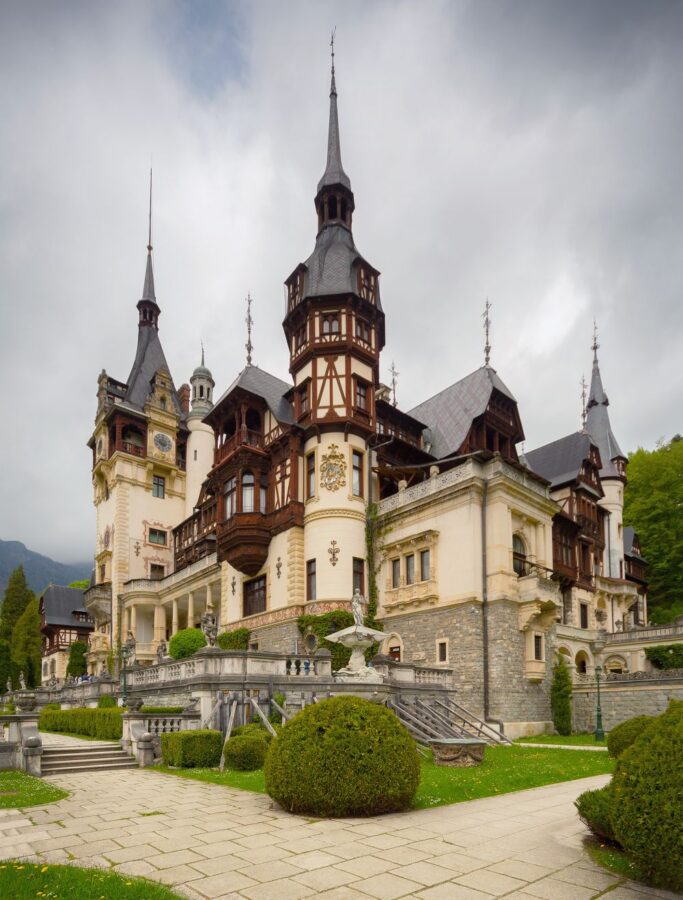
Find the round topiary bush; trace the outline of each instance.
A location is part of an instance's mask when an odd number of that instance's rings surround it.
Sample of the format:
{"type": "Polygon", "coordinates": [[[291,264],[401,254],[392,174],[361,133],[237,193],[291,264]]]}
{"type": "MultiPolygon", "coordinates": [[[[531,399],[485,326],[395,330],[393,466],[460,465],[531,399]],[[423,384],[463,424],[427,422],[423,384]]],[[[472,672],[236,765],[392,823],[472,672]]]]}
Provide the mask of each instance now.
{"type": "Polygon", "coordinates": [[[683,893],[683,702],[673,701],[666,712],[654,720],[628,749],[620,756],[611,786],[611,800],[610,817],[615,836],[630,858],[656,886],[683,893]]]}
{"type": "Polygon", "coordinates": [[[420,772],[419,756],[412,737],[392,712],[384,707],[358,697],[336,697],[306,707],[290,721],[270,746],[265,765],[265,784],[267,793],[287,811],[325,817],[336,816],[366,816],[403,810],[409,807],[418,787],[420,772]]]}
{"type": "Polygon", "coordinates": [[[602,788],[582,793],[577,799],[575,803],[579,816],[584,823],[598,838],[611,842],[616,842],[610,819],[610,809],[611,799],[610,784],[602,788]]]}
{"type": "Polygon", "coordinates": [[[263,768],[269,744],[265,738],[255,733],[232,736],[226,743],[224,749],[225,764],[229,768],[244,771],[251,771],[263,768]]]}
{"type": "Polygon", "coordinates": [[[654,721],[654,717],[645,715],[641,715],[625,721],[610,731],[607,738],[607,744],[609,753],[612,757],[616,758],[620,757],[623,752],[631,746],[634,742],[650,724],[654,721]]]}
{"type": "Polygon", "coordinates": [[[232,730],[231,737],[235,737],[245,735],[256,736],[267,742],[271,741],[273,736],[271,734],[260,722],[254,722],[237,727],[232,730]]]}
{"type": "Polygon", "coordinates": [[[169,654],[172,658],[177,660],[187,658],[206,645],[206,639],[204,634],[200,629],[192,628],[179,630],[171,639],[169,645],[169,654]]]}

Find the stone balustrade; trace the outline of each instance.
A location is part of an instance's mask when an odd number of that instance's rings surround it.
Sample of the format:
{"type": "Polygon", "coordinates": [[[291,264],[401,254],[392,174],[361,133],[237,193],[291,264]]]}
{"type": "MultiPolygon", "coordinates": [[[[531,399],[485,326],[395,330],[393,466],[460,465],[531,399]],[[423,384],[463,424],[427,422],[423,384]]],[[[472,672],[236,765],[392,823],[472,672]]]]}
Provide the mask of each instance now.
{"type": "Polygon", "coordinates": [[[151,735],[158,755],[158,740],[160,735],[166,733],[173,733],[186,730],[199,729],[201,722],[200,711],[168,714],[162,713],[149,713],[133,711],[122,715],[122,734],[121,745],[124,751],[139,759],[138,742],[146,735],[151,735]]]}
{"type": "Polygon", "coordinates": [[[41,772],[42,741],[38,728],[38,713],[28,713],[6,714],[0,715],[0,769],[15,769],[24,771],[40,778],[41,772]]]}
{"type": "Polygon", "coordinates": [[[683,639],[683,624],[673,624],[671,625],[640,627],[636,627],[626,631],[610,633],[604,636],[607,643],[660,642],[676,642],[683,639]]]}

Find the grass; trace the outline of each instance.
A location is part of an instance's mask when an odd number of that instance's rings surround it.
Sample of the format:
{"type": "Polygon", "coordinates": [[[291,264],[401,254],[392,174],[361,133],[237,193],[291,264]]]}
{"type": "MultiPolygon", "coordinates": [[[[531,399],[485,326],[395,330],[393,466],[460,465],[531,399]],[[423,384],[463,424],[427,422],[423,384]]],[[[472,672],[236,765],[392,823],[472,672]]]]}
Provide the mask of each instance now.
{"type": "Polygon", "coordinates": [[[40,805],[57,801],[69,796],[67,792],[56,787],[41,779],[28,775],[22,771],[6,770],[0,772],[0,809],[19,808],[40,805]]]}
{"type": "MultiPolygon", "coordinates": [[[[430,759],[422,761],[420,784],[413,806],[418,809],[456,803],[580,778],[613,773],[614,761],[605,754],[583,753],[572,750],[497,746],[487,748],[484,762],[478,767],[459,769],[436,766],[430,759]]],[[[265,788],[263,771],[245,772],[226,770],[222,773],[215,769],[175,769],[165,766],[158,766],[151,770],[215,784],[263,793],[265,788]]]]}
{"type": "Polygon", "coordinates": [[[599,741],[595,740],[594,734],[575,734],[567,736],[546,734],[519,738],[514,741],[517,743],[529,743],[558,744],[572,746],[606,746],[606,739],[599,741]]]}
{"type": "Polygon", "coordinates": [[[641,882],[648,883],[642,871],[632,862],[621,848],[613,845],[600,843],[595,839],[586,839],[585,845],[590,856],[595,862],[617,875],[641,882]]]}
{"type": "Polygon", "coordinates": [[[35,900],[40,897],[52,900],[124,900],[170,900],[179,896],[167,888],[144,879],[123,876],[101,869],[84,869],[68,865],[33,864],[10,860],[0,863],[0,896],[10,897],[14,900],[35,900]]]}

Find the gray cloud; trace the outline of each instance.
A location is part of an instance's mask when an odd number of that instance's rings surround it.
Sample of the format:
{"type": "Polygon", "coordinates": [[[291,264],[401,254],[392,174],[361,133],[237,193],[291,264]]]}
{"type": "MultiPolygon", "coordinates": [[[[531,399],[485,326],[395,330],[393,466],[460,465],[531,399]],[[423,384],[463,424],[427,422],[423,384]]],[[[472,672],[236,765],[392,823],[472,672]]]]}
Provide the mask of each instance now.
{"type": "Polygon", "coordinates": [[[8,4],[3,8],[0,158],[0,359],[3,435],[0,475],[0,534],[65,560],[90,555],[94,543],[87,441],[94,420],[96,376],[103,366],[113,377],[126,378],[134,355],[146,240],[146,179],[150,156],[155,165],[155,270],[162,341],[177,384],[187,379],[198,359],[200,338],[221,391],[243,365],[243,299],[248,289],[256,299],[256,363],[284,378],[288,372],[282,330],[283,280],[312,249],[315,227],[313,196],[325,156],[329,26],[337,24],[342,155],[356,194],[355,238],[363,254],[381,270],[388,339],[382,371],[397,361],[400,404],[407,409],[482,363],[481,309],[487,295],[493,303],[493,363],[518,398],[529,449],[579,425],[579,376],[589,374],[592,316],[600,321],[602,367],[617,439],[628,450],[681,430],[681,336],[683,127],[680,45],[683,4],[662,2],[475,2],[288,3],[8,4]]]}

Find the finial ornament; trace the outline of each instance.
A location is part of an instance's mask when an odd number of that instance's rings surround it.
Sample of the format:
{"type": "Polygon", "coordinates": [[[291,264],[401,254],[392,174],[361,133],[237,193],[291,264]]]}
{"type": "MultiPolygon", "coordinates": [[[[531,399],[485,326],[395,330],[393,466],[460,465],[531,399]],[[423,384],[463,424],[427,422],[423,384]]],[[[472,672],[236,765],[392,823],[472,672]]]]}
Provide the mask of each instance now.
{"type": "Polygon", "coordinates": [[[246,299],[247,307],[247,315],[245,319],[247,326],[247,331],[248,339],[245,345],[247,353],[246,357],[248,366],[252,366],[252,357],[253,345],[251,339],[252,327],[254,323],[251,313],[251,308],[253,301],[249,292],[246,299]]]}
{"type": "Polygon", "coordinates": [[[334,45],[336,33],[336,26],[332,29],[331,34],[330,46],[331,48],[331,93],[336,93],[335,74],[335,61],[334,63],[335,56],[334,45]]]}
{"type": "Polygon", "coordinates": [[[150,166],[149,185],[149,208],[148,231],[148,243],[147,247],[149,253],[153,250],[152,244],[152,192],[153,180],[152,169],[150,166]]]}
{"type": "Polygon", "coordinates": [[[598,336],[598,331],[596,319],[594,317],[593,342],[591,348],[594,354],[594,363],[598,363],[597,350],[599,349],[598,336]]]}
{"type": "Polygon", "coordinates": [[[204,366],[205,364],[205,356],[204,351],[203,338],[200,343],[201,343],[201,365],[204,366]]]}
{"type": "Polygon", "coordinates": [[[581,388],[582,412],[581,416],[582,422],[582,431],[586,432],[587,410],[587,390],[588,386],[584,375],[583,374],[580,382],[581,388]]]}
{"type": "Polygon", "coordinates": [[[397,378],[400,373],[396,368],[394,360],[392,360],[390,371],[391,375],[392,403],[395,408],[397,405],[396,391],[397,383],[397,378]]]}
{"type": "Polygon", "coordinates": [[[485,337],[485,345],[484,349],[485,353],[485,365],[489,367],[491,349],[490,340],[490,318],[489,313],[492,307],[487,297],[484,312],[481,317],[484,319],[485,337]]]}

